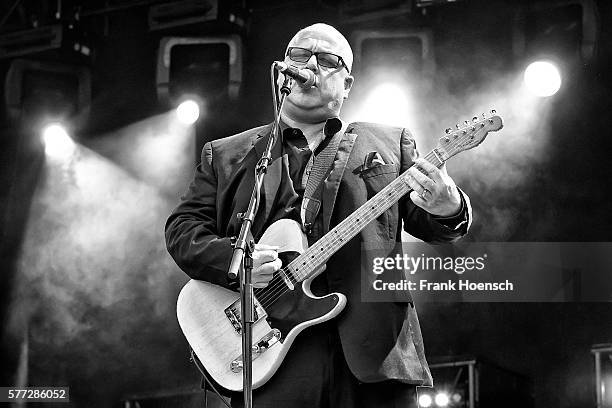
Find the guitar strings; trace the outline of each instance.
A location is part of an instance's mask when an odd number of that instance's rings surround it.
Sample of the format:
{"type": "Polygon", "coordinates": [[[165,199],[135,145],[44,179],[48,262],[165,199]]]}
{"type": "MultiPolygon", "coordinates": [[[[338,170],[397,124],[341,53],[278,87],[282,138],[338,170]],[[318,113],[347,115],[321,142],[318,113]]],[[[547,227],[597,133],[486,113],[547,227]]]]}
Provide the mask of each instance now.
{"type": "MultiPolygon", "coordinates": [[[[269,307],[288,291],[292,290],[287,287],[280,274],[276,274],[266,288],[261,288],[261,292],[265,292],[262,296],[259,302],[264,308],[269,307]]],[[[292,276],[297,282],[301,282],[306,279],[316,268],[312,269],[306,273],[299,273],[297,279],[295,276],[289,269],[292,263],[293,263],[304,254],[302,254],[280,270],[282,270],[290,281],[292,276]]],[[[455,137],[449,146],[455,148],[464,141],[473,136],[473,134],[481,130],[481,129],[455,137]]],[[[354,237],[362,228],[355,228],[354,224],[347,227],[344,237],[354,237]]],[[[445,162],[440,160],[433,150],[432,150],[423,157],[431,163],[433,159],[440,162],[440,168],[445,162]]],[[[327,251],[322,251],[324,255],[322,258],[319,254],[312,256],[313,260],[308,262],[317,264],[327,256],[327,251]]],[[[390,206],[397,202],[397,199],[389,200],[387,195],[383,194],[380,201],[387,201],[386,204],[391,201],[390,206]]],[[[328,240],[335,244],[343,240],[340,236],[333,236],[328,240]]],[[[390,192],[398,193],[399,188],[394,186],[389,188],[390,192]]],[[[360,217],[371,216],[372,213],[362,211],[367,213],[359,216],[360,217]]],[[[367,223],[371,222],[376,217],[372,217],[367,223]]],[[[405,184],[398,183],[398,186],[405,186],[405,184]]],[[[349,241],[345,238],[343,238],[345,242],[349,241]]],[[[342,222],[335,227],[335,228],[340,226],[342,222]]],[[[353,215],[357,214],[358,209],[353,215]]],[[[323,238],[329,234],[328,232],[323,238]]],[[[406,191],[402,196],[408,192],[406,191]]],[[[384,188],[381,192],[385,190],[384,188]]]]}

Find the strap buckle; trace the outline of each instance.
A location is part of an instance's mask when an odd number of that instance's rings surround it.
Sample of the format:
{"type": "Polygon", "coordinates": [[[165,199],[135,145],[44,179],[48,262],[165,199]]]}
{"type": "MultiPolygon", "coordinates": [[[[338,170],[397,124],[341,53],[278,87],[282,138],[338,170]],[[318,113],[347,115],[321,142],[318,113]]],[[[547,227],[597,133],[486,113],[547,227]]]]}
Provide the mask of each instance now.
{"type": "Polygon", "coordinates": [[[305,222],[302,227],[303,231],[308,235],[312,234],[313,228],[313,223],[311,222],[305,222]]]}

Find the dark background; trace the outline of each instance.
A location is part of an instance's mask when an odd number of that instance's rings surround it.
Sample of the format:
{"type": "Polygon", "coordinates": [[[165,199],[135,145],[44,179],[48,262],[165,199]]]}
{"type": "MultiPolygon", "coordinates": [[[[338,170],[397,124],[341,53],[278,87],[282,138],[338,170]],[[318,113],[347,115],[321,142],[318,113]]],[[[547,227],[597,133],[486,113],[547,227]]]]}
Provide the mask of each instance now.
{"type": "MultiPolygon", "coordinates": [[[[250,1],[224,4],[224,13],[236,12],[245,23],[240,25],[206,23],[153,32],[148,30],[146,5],[86,16],[86,11],[104,8],[105,2],[82,2],[80,19],[75,24],[95,53],[87,59],[66,51],[29,55],[23,58],[84,62],[92,68],[92,95],[90,120],[74,115],[83,163],[90,159],[104,164],[95,172],[101,184],[85,185],[74,168],[50,166],[33,129],[3,117],[0,144],[1,285],[2,357],[0,385],[12,385],[25,376],[29,385],[70,385],[73,406],[115,406],[128,394],[195,386],[199,380],[188,360],[187,347],[174,316],[175,297],[186,279],[165,253],[162,232],[165,218],[175,204],[192,171],[194,146],[272,120],[268,64],[282,57],[286,43],[299,28],[321,20],[336,26],[349,37],[354,29],[429,27],[434,35],[436,70],[432,88],[416,91],[415,118],[407,119],[423,149],[432,147],[444,128],[493,107],[505,118],[506,128],[478,149],[449,163],[449,172],[472,199],[474,221],[468,241],[610,242],[610,119],[611,3],[596,0],[598,32],[594,57],[580,58],[573,44],[564,51],[564,86],[555,97],[529,105],[512,96],[527,56],[512,55],[513,16],[535,1],[467,0],[418,10],[411,2],[250,1]],[[169,107],[157,102],[155,83],[156,54],[160,36],[235,32],[243,37],[244,71],[240,99],[210,98],[206,114],[181,150],[182,158],[164,178],[150,175],[156,164],[141,161],[136,153],[141,134],[168,126],[163,118],[169,107]]],[[[612,303],[567,302],[563,303],[427,303],[420,306],[420,317],[428,356],[475,355],[530,378],[536,407],[595,407],[594,369],[590,346],[612,341],[612,303]]],[[[0,28],[4,33],[31,27],[34,13],[40,26],[51,23],[55,2],[27,2],[20,4],[0,28]]],[[[345,109],[351,113],[367,91],[357,82],[345,109]]],[[[79,2],[63,2],[65,10],[79,9],[79,2]]],[[[0,60],[1,73],[5,75],[11,60],[0,60]]],[[[2,17],[9,11],[12,1],[0,5],[2,17]]],[[[72,20],[71,13],[64,13],[62,20],[72,20]]],[[[135,2],[106,2],[112,6],[135,2]]]]}

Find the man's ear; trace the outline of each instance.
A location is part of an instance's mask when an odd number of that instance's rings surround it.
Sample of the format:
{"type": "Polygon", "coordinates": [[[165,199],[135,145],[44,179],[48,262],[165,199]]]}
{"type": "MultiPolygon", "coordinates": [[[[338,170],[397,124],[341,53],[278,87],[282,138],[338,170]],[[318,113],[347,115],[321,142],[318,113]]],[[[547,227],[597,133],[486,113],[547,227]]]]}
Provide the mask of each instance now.
{"type": "Polygon", "coordinates": [[[354,77],[350,75],[348,75],[344,80],[344,99],[347,99],[350,91],[354,82],[354,77]]]}

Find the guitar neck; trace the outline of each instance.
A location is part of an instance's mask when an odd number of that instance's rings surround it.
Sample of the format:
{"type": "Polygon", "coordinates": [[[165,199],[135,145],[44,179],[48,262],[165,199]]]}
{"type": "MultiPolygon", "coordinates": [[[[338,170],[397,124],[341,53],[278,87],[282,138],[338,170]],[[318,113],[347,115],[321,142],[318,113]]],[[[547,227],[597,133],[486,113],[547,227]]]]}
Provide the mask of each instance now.
{"type": "MultiPolygon", "coordinates": [[[[319,266],[323,264],[345,244],[362,230],[367,225],[382,214],[411,190],[404,178],[406,171],[332,229],[302,254],[296,258],[287,266],[287,270],[292,274],[296,281],[303,281],[313,274],[319,266]]],[[[440,168],[445,161],[446,153],[437,147],[424,157],[429,162],[440,168]]]]}

